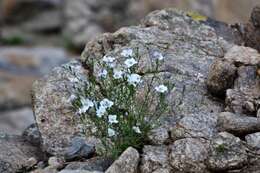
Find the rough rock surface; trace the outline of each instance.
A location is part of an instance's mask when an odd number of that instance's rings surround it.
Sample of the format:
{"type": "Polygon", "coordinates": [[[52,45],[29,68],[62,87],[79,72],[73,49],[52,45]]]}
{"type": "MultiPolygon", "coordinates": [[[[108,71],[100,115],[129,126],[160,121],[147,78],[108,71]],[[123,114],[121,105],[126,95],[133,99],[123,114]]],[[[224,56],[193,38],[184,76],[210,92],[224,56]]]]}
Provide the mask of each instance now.
{"type": "Polygon", "coordinates": [[[238,135],[244,135],[260,131],[260,122],[259,118],[253,117],[248,117],[245,115],[239,115],[229,112],[223,112],[219,114],[218,121],[218,126],[220,131],[225,131],[238,135]]]}
{"type": "MultiPolygon", "coordinates": [[[[139,48],[139,52],[142,62],[140,72],[145,73],[149,68],[149,54],[155,51],[160,51],[165,57],[165,61],[161,70],[160,79],[172,81],[175,86],[174,91],[170,92],[168,98],[172,106],[172,110],[174,114],[187,116],[194,113],[211,112],[215,114],[219,112],[223,109],[222,104],[216,101],[207,93],[205,81],[208,72],[208,68],[215,58],[224,56],[225,50],[232,46],[217,36],[213,28],[202,24],[183,13],[172,10],[163,10],[154,12],[147,16],[143,21],[142,26],[123,28],[113,34],[106,34],[89,43],[84,51],[82,60],[84,65],[88,67],[91,60],[98,61],[106,54],[112,54],[119,55],[124,48],[139,48]]],[[[70,110],[71,105],[68,100],[73,93],[73,82],[71,82],[76,76],[67,70],[69,66],[75,71],[76,75],[86,81],[87,75],[80,63],[73,62],[66,65],[67,69],[63,67],[59,67],[55,69],[47,76],[35,83],[33,87],[33,101],[36,120],[43,139],[43,145],[46,150],[53,153],[67,146],[70,138],[80,131],[77,125],[75,113],[70,110]]],[[[80,82],[74,83],[78,88],[84,84],[80,82]]],[[[97,74],[96,70],[93,74],[97,74]]]]}
{"type": "MultiPolygon", "coordinates": [[[[256,112],[259,108],[259,78],[258,71],[259,55],[254,49],[234,45],[236,39],[231,34],[228,40],[223,39],[217,29],[206,23],[194,19],[183,12],[168,9],[153,12],[147,16],[139,26],[135,26],[123,28],[112,34],[104,34],[88,43],[82,55],[81,62],[73,61],[55,69],[48,75],[33,84],[33,107],[37,124],[42,137],[43,149],[51,154],[59,155],[71,147],[71,141],[82,132],[82,126],[76,113],[72,111],[70,98],[75,92],[75,88],[83,87],[90,77],[96,76],[100,70],[99,63],[105,55],[112,55],[115,59],[116,65],[120,66],[123,57],[121,55],[122,51],[129,48],[137,52],[140,58],[138,66],[138,73],[142,75],[145,81],[149,80],[152,69],[152,60],[154,51],[161,53],[165,59],[157,74],[157,82],[169,81],[176,87],[169,91],[166,97],[171,107],[169,115],[162,115],[162,126],[154,132],[150,138],[152,144],[156,144],[158,146],[145,146],[140,167],[144,173],[169,173],[173,171],[180,172],[209,172],[209,170],[226,170],[241,169],[249,162],[245,153],[245,147],[239,138],[225,132],[218,134],[218,129],[240,135],[244,135],[260,131],[258,118],[248,116],[256,116],[256,112]],[[214,75],[211,82],[216,82],[212,90],[217,90],[226,94],[226,102],[211,95],[208,90],[207,79],[212,63],[217,61],[225,63],[220,65],[216,74],[212,69],[214,75]],[[226,77],[227,83],[220,84],[221,75],[231,75],[226,77]],[[218,149],[224,150],[224,155],[218,154],[218,149]],[[221,113],[225,109],[234,113],[221,113]],[[228,145],[217,149],[215,145],[223,145],[228,145]],[[227,68],[228,63],[232,65],[232,70],[227,68]],[[237,113],[245,114],[238,117],[237,113]],[[243,153],[237,152],[239,149],[243,153]]],[[[129,169],[133,170],[138,163],[139,153],[133,149],[129,149],[107,170],[118,169],[122,170],[129,169]],[[128,154],[135,158],[133,166],[123,164],[130,158],[124,158],[128,154]]]]}
{"type": "Polygon", "coordinates": [[[258,133],[249,134],[245,136],[246,141],[248,145],[257,149],[260,149],[260,132],[256,132],[258,133]]]}
{"type": "MultiPolygon", "coordinates": [[[[69,67],[74,71],[80,75],[85,78],[84,71],[85,71],[79,62],[74,61],[62,67],[58,67],[52,71],[52,73],[40,80],[33,84],[33,90],[34,93],[33,98],[33,105],[36,121],[42,137],[44,149],[45,150],[50,153],[57,154],[64,151],[65,148],[70,146],[69,143],[74,136],[74,134],[80,132],[80,128],[75,120],[76,116],[70,111],[71,105],[69,98],[73,91],[73,82],[69,79],[73,80],[74,78],[73,74],[71,74],[67,67],[69,67]],[[46,102],[48,104],[42,104],[42,102],[46,102]]],[[[80,83],[77,82],[78,87],[80,83]]],[[[85,83],[81,83],[82,85],[85,83]]]]}
{"type": "Polygon", "coordinates": [[[206,167],[207,166],[203,163],[206,161],[208,154],[208,149],[207,151],[208,146],[208,142],[202,140],[190,138],[184,138],[186,139],[181,139],[174,142],[170,147],[170,165],[176,170],[186,172],[207,172],[206,167]]]}
{"type": "Polygon", "coordinates": [[[143,149],[143,153],[141,159],[141,169],[140,167],[141,173],[148,173],[152,172],[154,173],[158,172],[166,173],[171,170],[171,167],[169,163],[169,150],[166,146],[162,145],[163,146],[145,146],[143,149]]]}
{"type": "Polygon", "coordinates": [[[246,148],[238,137],[233,136],[233,135],[226,132],[222,132],[217,135],[211,142],[209,154],[209,157],[207,161],[209,169],[215,171],[231,170],[233,169],[242,168],[247,161],[248,157],[247,155],[246,148]]]}
{"type": "Polygon", "coordinates": [[[131,173],[137,173],[138,166],[140,158],[138,151],[131,147],[127,149],[126,149],[116,161],[107,169],[105,173],[120,173],[124,172],[131,173]]]}
{"type": "Polygon", "coordinates": [[[227,89],[232,87],[233,85],[236,73],[236,67],[231,63],[220,60],[216,60],[211,66],[208,77],[207,84],[208,89],[214,94],[217,95],[225,95],[227,89]]]}

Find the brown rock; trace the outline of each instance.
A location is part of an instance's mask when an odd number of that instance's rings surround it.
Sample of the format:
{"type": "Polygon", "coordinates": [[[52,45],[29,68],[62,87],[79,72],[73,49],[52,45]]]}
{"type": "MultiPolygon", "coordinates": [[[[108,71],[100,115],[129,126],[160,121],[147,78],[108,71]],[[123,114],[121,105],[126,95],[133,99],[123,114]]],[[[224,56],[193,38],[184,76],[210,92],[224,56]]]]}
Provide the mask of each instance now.
{"type": "Polygon", "coordinates": [[[233,134],[240,135],[244,135],[260,131],[260,119],[254,117],[250,117],[239,115],[234,114],[229,112],[223,112],[219,114],[218,122],[218,126],[220,131],[225,131],[229,132],[233,134]]]}
{"type": "Polygon", "coordinates": [[[211,66],[209,72],[209,74],[207,80],[207,86],[210,92],[215,95],[221,96],[225,95],[227,89],[232,87],[233,85],[236,74],[236,67],[231,63],[226,61],[220,60],[216,60],[211,66]]]}

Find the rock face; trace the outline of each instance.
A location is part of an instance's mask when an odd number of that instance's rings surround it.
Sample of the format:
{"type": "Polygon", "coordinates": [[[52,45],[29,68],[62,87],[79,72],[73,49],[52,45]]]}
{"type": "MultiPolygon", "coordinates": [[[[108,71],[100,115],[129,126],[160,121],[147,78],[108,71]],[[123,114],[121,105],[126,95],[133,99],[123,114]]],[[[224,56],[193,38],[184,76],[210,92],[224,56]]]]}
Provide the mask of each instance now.
{"type": "MultiPolygon", "coordinates": [[[[75,88],[82,88],[89,79],[97,75],[100,70],[99,63],[105,55],[114,57],[117,66],[122,60],[121,52],[131,49],[136,52],[140,58],[137,71],[144,78],[144,82],[149,79],[152,68],[151,60],[154,52],[158,52],[165,58],[156,76],[156,82],[169,81],[176,87],[168,92],[166,98],[171,108],[169,115],[161,115],[161,127],[153,130],[149,137],[153,146],[144,146],[140,167],[140,171],[146,173],[195,172],[193,173],[228,170],[242,169],[249,161],[244,144],[240,139],[226,132],[218,133],[218,131],[227,131],[236,135],[245,135],[259,131],[259,122],[257,118],[247,116],[256,116],[259,105],[259,76],[258,72],[259,54],[254,49],[233,45],[238,41],[232,34],[225,40],[215,26],[183,12],[170,9],[153,12],[146,17],[139,26],[135,26],[123,28],[112,34],[104,34],[88,43],[82,55],[81,62],[73,61],[55,69],[48,75],[33,84],[33,107],[37,124],[41,133],[43,149],[52,155],[63,155],[68,148],[75,149],[71,141],[82,134],[82,125],[76,113],[71,108],[71,96],[76,93],[75,88]],[[222,95],[221,99],[214,96],[222,95]],[[224,109],[229,112],[223,114],[224,109]],[[220,80],[223,76],[225,81],[220,80]]],[[[135,172],[139,161],[139,154],[135,149],[129,148],[122,155],[106,172],[135,172]]],[[[234,32],[229,27],[222,25],[229,33],[234,32]]],[[[89,137],[88,133],[84,134],[89,137]]]]}
{"type": "MultiPolygon", "coordinates": [[[[154,51],[161,51],[165,57],[165,61],[159,75],[161,80],[170,80],[175,86],[175,90],[171,92],[168,98],[172,106],[172,110],[174,114],[187,116],[195,113],[210,112],[214,115],[222,110],[222,104],[214,100],[207,93],[205,81],[208,72],[208,68],[215,58],[224,56],[225,50],[232,46],[217,36],[214,29],[190,18],[184,13],[171,10],[164,10],[152,13],[145,18],[141,26],[135,27],[124,28],[113,34],[106,34],[89,43],[84,51],[82,61],[85,66],[90,66],[89,61],[99,61],[105,54],[113,54],[118,55],[126,48],[139,48],[139,53],[142,61],[140,72],[145,73],[149,68],[149,55],[154,51]]],[[[33,101],[35,116],[40,131],[42,135],[44,148],[51,153],[55,153],[68,145],[69,139],[80,131],[75,113],[71,112],[69,98],[73,93],[73,85],[80,86],[84,85],[83,81],[87,81],[87,75],[86,71],[80,63],[72,62],[64,66],[56,68],[47,76],[35,83],[33,87],[33,101]],[[75,82],[75,76],[82,78],[79,82],[75,82]],[[69,71],[70,67],[73,72],[69,71]]],[[[94,75],[99,70],[95,68],[94,75]]]]}

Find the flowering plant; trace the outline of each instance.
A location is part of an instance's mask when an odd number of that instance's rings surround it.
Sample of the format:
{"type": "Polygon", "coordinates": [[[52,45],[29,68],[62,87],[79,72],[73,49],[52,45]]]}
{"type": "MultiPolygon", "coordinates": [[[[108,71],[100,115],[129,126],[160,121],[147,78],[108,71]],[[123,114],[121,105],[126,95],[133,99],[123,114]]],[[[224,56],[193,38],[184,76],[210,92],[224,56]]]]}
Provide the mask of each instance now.
{"type": "Polygon", "coordinates": [[[115,157],[119,156],[127,147],[131,146],[139,149],[148,142],[148,134],[157,122],[159,116],[160,116],[168,111],[168,105],[166,101],[166,93],[174,86],[170,86],[169,83],[156,83],[156,73],[153,72],[159,72],[159,67],[164,60],[164,56],[159,52],[155,50],[152,54],[152,61],[153,73],[150,73],[150,77],[145,78],[143,73],[138,73],[138,66],[140,59],[138,53],[138,49],[134,50],[134,49],[127,48],[122,50],[120,54],[116,56],[110,55],[105,55],[100,62],[96,62],[91,65],[94,69],[90,69],[89,80],[83,89],[79,88],[75,96],[73,96],[72,103],[73,107],[81,119],[85,128],[85,133],[94,135],[102,141],[103,150],[97,150],[103,154],[115,157]],[[94,73],[95,69],[99,73],[94,73]]]}

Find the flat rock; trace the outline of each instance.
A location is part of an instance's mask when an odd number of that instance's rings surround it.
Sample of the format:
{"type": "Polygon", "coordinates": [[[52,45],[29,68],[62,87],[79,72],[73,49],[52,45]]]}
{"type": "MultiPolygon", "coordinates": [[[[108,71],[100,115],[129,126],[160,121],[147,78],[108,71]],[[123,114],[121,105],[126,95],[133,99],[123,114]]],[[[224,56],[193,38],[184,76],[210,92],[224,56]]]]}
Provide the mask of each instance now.
{"type": "Polygon", "coordinates": [[[83,162],[72,162],[67,165],[64,170],[64,171],[66,170],[77,171],[75,170],[81,171],[85,170],[86,171],[98,171],[102,172],[108,169],[108,167],[112,164],[112,160],[111,159],[96,157],[89,159],[83,162]]]}
{"type": "Polygon", "coordinates": [[[240,46],[233,46],[225,55],[224,59],[228,60],[229,61],[233,62],[238,65],[257,65],[260,61],[260,55],[257,50],[256,50],[252,48],[240,46]]]}
{"type": "Polygon", "coordinates": [[[140,158],[138,151],[131,147],[129,147],[129,148],[125,150],[117,160],[104,172],[107,173],[120,173],[124,172],[131,173],[137,173],[138,166],[140,158]]]}
{"type": "Polygon", "coordinates": [[[197,138],[202,137],[208,138],[209,139],[214,136],[217,132],[217,116],[214,114],[206,114],[200,113],[202,114],[193,114],[189,116],[186,116],[179,121],[174,127],[171,131],[171,140],[173,141],[184,138],[191,137],[197,138]]]}
{"type": "Polygon", "coordinates": [[[260,122],[259,118],[253,117],[249,117],[245,115],[239,115],[229,112],[223,112],[219,114],[218,121],[218,127],[220,131],[226,131],[236,135],[245,135],[256,132],[260,131],[260,122]]]}

